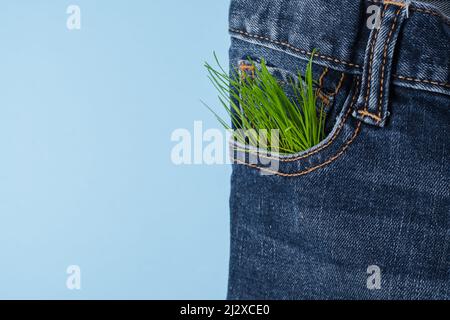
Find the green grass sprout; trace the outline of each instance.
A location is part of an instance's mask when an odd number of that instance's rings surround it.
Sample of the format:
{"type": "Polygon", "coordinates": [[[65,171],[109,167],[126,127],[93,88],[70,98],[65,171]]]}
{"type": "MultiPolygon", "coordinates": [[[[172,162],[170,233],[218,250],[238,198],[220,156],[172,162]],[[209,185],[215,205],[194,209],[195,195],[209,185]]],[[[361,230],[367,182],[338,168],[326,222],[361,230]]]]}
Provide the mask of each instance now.
{"type": "Polygon", "coordinates": [[[278,130],[279,135],[275,149],[281,153],[288,154],[301,152],[311,148],[320,143],[324,138],[325,115],[323,111],[323,104],[317,109],[317,95],[313,86],[312,57],[307,66],[303,77],[298,72],[298,78],[290,80],[288,84],[292,89],[294,97],[288,97],[279,81],[270,73],[265,61],[261,60],[260,67],[256,67],[254,62],[250,61],[255,76],[250,76],[243,74],[237,69],[229,74],[221,65],[215,53],[216,68],[207,63],[205,65],[210,80],[218,92],[219,102],[231,118],[232,127],[210,107],[204,104],[215,116],[223,127],[233,131],[234,139],[243,144],[250,144],[256,146],[256,139],[242,132],[256,132],[260,130],[267,130],[267,139],[269,144],[265,147],[271,151],[271,130],[278,130]]]}

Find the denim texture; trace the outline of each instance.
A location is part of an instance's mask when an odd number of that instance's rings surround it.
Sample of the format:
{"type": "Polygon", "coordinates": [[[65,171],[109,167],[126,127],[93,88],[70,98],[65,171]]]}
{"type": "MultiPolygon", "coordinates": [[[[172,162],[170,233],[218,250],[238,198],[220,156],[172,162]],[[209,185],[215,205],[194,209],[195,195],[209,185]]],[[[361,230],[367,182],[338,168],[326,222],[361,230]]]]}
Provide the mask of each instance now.
{"type": "Polygon", "coordinates": [[[314,49],[320,50],[314,56],[313,73],[327,110],[326,139],[312,149],[295,155],[284,155],[279,158],[279,169],[273,171],[261,164],[247,163],[248,152],[236,151],[231,182],[231,248],[228,299],[450,299],[450,20],[434,6],[425,3],[401,1],[319,0],[231,0],[230,31],[232,38],[230,65],[234,70],[244,61],[264,58],[276,77],[282,82],[287,75],[303,71],[314,49]],[[381,28],[367,28],[367,8],[373,4],[381,6],[381,28]],[[381,288],[367,288],[367,268],[374,265],[381,269],[381,288]]]}
{"type": "Polygon", "coordinates": [[[450,1],[446,0],[420,0],[420,2],[428,3],[433,5],[439,9],[442,12],[447,15],[450,15],[450,1]]]}

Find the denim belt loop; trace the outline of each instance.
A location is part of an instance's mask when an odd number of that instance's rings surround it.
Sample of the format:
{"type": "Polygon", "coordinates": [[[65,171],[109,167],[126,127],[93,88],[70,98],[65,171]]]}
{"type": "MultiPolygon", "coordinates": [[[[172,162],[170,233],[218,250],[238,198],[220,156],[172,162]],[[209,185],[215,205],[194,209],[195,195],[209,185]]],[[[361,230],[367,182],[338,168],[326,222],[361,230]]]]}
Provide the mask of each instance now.
{"type": "Polygon", "coordinates": [[[352,115],[368,124],[384,127],[390,114],[388,108],[391,83],[392,79],[393,59],[399,33],[404,22],[409,15],[409,0],[400,0],[392,1],[385,0],[382,4],[380,1],[380,24],[371,31],[367,48],[366,48],[361,89],[357,104],[352,115]]]}

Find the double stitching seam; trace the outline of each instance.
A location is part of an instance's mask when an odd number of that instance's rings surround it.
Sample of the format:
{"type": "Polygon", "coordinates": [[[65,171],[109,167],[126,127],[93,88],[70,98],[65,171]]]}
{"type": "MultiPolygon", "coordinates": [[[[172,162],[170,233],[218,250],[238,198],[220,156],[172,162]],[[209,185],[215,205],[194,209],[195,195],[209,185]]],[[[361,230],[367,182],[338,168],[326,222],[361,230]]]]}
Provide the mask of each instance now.
{"type": "Polygon", "coordinates": [[[410,8],[414,11],[416,11],[418,12],[427,14],[435,16],[439,18],[446,24],[450,26],[450,21],[449,21],[439,13],[431,10],[418,8],[410,8]]]}
{"type": "Polygon", "coordinates": [[[321,164],[303,171],[301,171],[291,174],[279,172],[270,169],[259,167],[253,164],[249,164],[244,162],[237,159],[234,159],[235,162],[245,165],[252,168],[271,173],[277,175],[285,177],[295,177],[305,175],[317,170],[328,165],[332,163],[343,155],[348,148],[353,142],[356,138],[360,132],[361,128],[361,121],[358,121],[357,126],[350,140],[346,142],[339,152],[329,159],[321,164]]]}
{"type": "MultiPolygon", "coordinates": [[[[371,42],[370,50],[370,54],[368,70],[368,74],[367,87],[364,105],[364,109],[358,112],[362,115],[366,115],[369,113],[368,110],[368,102],[371,91],[371,85],[373,69],[373,63],[375,50],[375,46],[378,39],[378,37],[381,26],[380,27],[380,28],[376,29],[375,34],[371,42]]],[[[387,5],[383,6],[383,11],[380,20],[382,24],[387,8],[387,5]]]]}
{"type": "Polygon", "coordinates": [[[390,4],[393,5],[402,7],[402,8],[406,6],[406,4],[405,3],[391,0],[385,0],[384,3],[386,5],[390,4]]]}
{"type": "MultiPolygon", "coordinates": [[[[403,76],[394,74],[393,76],[399,79],[404,80],[417,82],[421,82],[438,86],[442,86],[445,87],[450,88],[450,83],[440,82],[432,80],[426,80],[403,76]]],[[[246,35],[264,40],[275,43],[280,44],[280,42],[275,40],[270,39],[268,38],[250,34],[246,32],[233,29],[230,28],[229,30],[234,33],[238,33],[246,35]]],[[[362,67],[358,64],[349,64],[357,68],[361,68],[362,67]]],[[[335,61],[335,58],[329,57],[331,61],[335,61]]],[[[285,44],[288,46],[294,48],[293,46],[287,43],[285,44]]],[[[341,63],[340,60],[336,61],[341,63]]],[[[302,49],[298,49],[296,50],[300,50],[302,49]]]]}
{"type": "Polygon", "coordinates": [[[387,61],[387,53],[390,42],[398,21],[399,15],[402,9],[398,9],[395,14],[396,15],[389,34],[386,42],[384,48],[383,59],[381,71],[380,89],[380,93],[377,111],[378,109],[378,117],[381,117],[382,113],[382,102],[384,95],[384,85],[385,69],[387,61]]]}
{"type": "Polygon", "coordinates": [[[438,86],[442,86],[445,87],[450,88],[450,84],[449,83],[439,82],[431,80],[421,79],[414,78],[401,76],[399,75],[394,75],[394,77],[401,80],[417,82],[422,83],[430,84],[438,86]]]}
{"type": "MultiPolygon", "coordinates": [[[[439,18],[446,24],[450,26],[450,22],[447,17],[443,16],[442,13],[437,12],[432,10],[426,9],[417,8],[412,5],[410,5],[409,10],[431,15],[435,16],[439,18]]],[[[377,4],[382,4],[383,2],[383,1],[379,0],[368,0],[366,1],[371,2],[377,4]]],[[[390,1],[384,1],[385,2],[384,3],[388,3],[390,1]]]]}
{"type": "MultiPolygon", "coordinates": [[[[286,159],[282,159],[274,157],[267,156],[261,155],[257,155],[261,158],[270,160],[274,160],[282,162],[292,162],[304,159],[309,157],[329,147],[335,140],[341,131],[347,120],[356,102],[359,92],[358,87],[359,89],[359,85],[360,79],[356,79],[355,92],[353,95],[349,108],[344,117],[341,123],[338,127],[333,135],[327,143],[316,149],[304,155],[298,157],[286,159]]],[[[240,163],[257,168],[261,168],[253,164],[248,164],[244,162],[240,161],[240,163]]],[[[246,150],[246,152],[254,154],[258,154],[259,153],[252,150],[246,150]]],[[[239,160],[233,157],[233,160],[239,160]]],[[[361,123],[359,120],[359,124],[361,123]]],[[[233,149],[236,150],[238,149],[233,149]]]]}
{"type": "Polygon", "coordinates": [[[230,32],[236,33],[260,40],[264,40],[275,44],[283,46],[300,53],[305,55],[317,57],[327,60],[346,65],[351,67],[360,68],[361,66],[360,65],[345,61],[332,57],[315,53],[310,52],[306,50],[298,48],[286,42],[271,39],[267,37],[262,36],[248,33],[248,32],[243,31],[231,28],[229,28],[230,32]]]}

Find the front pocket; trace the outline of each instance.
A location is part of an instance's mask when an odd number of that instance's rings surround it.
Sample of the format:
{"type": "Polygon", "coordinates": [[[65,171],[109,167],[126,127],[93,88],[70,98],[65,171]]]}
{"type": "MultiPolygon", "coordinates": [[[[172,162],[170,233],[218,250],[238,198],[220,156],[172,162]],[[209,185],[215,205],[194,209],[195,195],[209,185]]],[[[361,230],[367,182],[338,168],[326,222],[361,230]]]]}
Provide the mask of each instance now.
{"type": "MultiPolygon", "coordinates": [[[[359,85],[359,79],[313,64],[313,72],[319,99],[323,104],[326,115],[325,139],[308,150],[293,154],[271,154],[267,149],[246,145],[235,141],[231,142],[232,155],[235,163],[247,166],[251,168],[260,170],[262,174],[272,174],[289,177],[301,176],[312,172],[331,164],[344,154],[356,138],[360,130],[360,123],[352,118],[350,114],[357,97],[359,85]]],[[[231,65],[233,69],[239,68],[241,72],[246,72],[248,77],[253,75],[252,64],[258,69],[261,59],[265,60],[269,71],[284,89],[287,96],[292,97],[293,93],[289,83],[296,79],[299,71],[303,72],[308,62],[271,49],[251,44],[247,44],[244,51],[242,44],[231,48],[231,65]]]]}

